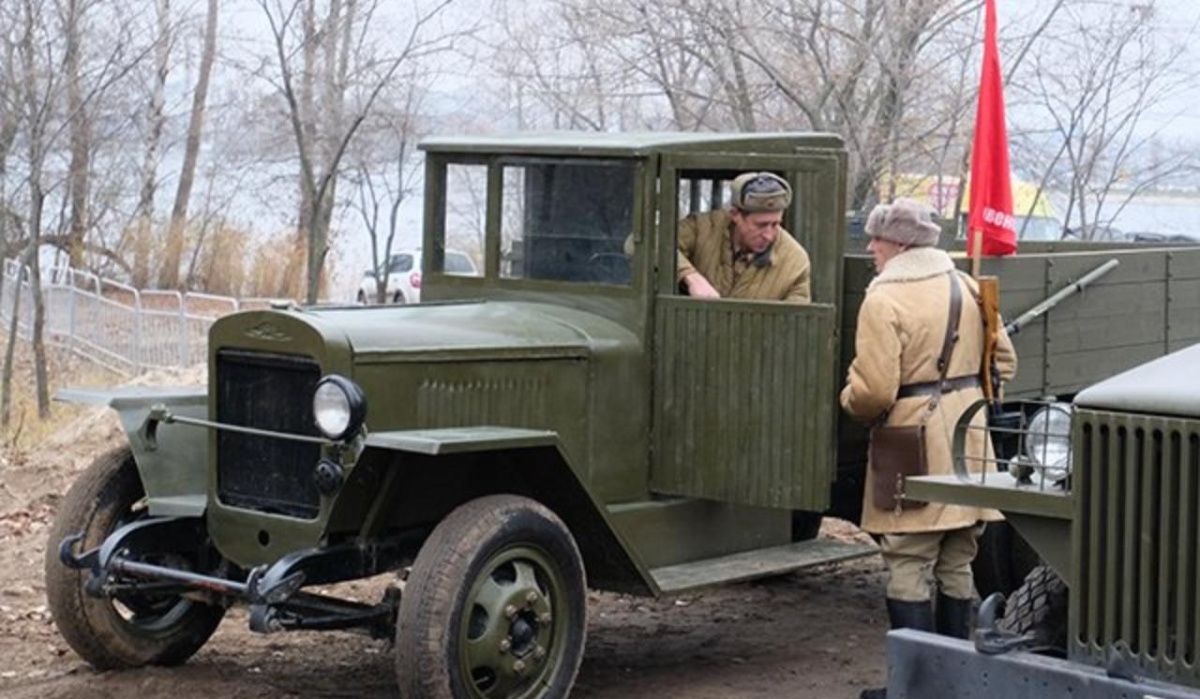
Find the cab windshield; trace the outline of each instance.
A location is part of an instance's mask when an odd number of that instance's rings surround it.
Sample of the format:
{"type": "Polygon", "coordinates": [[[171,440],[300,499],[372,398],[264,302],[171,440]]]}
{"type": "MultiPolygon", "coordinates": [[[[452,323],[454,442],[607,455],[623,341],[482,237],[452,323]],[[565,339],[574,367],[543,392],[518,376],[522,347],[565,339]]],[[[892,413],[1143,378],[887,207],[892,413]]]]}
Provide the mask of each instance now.
{"type": "Polygon", "coordinates": [[[501,277],[565,281],[628,284],[630,280],[630,262],[623,249],[625,240],[633,231],[633,200],[634,166],[629,162],[535,161],[504,165],[501,234],[501,277]]]}
{"type": "MultiPolygon", "coordinates": [[[[631,282],[631,260],[625,245],[634,231],[634,189],[637,178],[636,161],[574,158],[506,158],[487,165],[450,164],[447,168],[444,216],[445,246],[476,253],[480,262],[485,245],[488,207],[498,207],[499,259],[496,268],[501,279],[538,280],[629,286],[631,282]],[[499,168],[499,202],[487,194],[488,168],[499,168]]],[[[459,275],[482,274],[483,263],[467,271],[446,252],[442,272],[459,275]]]]}

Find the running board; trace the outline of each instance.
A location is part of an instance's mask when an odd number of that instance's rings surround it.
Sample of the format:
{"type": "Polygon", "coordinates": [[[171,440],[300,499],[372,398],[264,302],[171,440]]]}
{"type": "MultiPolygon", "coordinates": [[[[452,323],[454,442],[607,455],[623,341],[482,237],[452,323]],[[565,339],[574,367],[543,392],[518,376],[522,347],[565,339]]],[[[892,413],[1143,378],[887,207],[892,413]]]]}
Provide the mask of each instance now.
{"type": "Polygon", "coordinates": [[[812,566],[849,560],[869,556],[878,552],[878,548],[872,544],[846,543],[824,539],[816,539],[658,568],[650,572],[663,595],[724,583],[736,582],[783,574],[812,566]]]}

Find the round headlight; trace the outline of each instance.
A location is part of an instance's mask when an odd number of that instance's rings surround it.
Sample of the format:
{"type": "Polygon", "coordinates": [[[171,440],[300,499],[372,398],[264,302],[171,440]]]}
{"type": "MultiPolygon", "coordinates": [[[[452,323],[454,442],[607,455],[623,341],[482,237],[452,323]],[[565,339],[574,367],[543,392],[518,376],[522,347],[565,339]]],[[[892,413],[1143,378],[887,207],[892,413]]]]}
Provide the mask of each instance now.
{"type": "Polygon", "coordinates": [[[1063,403],[1055,403],[1039,409],[1030,420],[1027,426],[1024,442],[1024,454],[1036,464],[1044,469],[1047,477],[1058,479],[1065,476],[1070,466],[1071,405],[1063,403]]]}
{"type": "Polygon", "coordinates": [[[366,401],[363,392],[353,381],[338,375],[327,375],[318,382],[313,399],[313,412],[317,428],[330,440],[342,440],[355,433],[361,428],[366,411],[366,401]]]}

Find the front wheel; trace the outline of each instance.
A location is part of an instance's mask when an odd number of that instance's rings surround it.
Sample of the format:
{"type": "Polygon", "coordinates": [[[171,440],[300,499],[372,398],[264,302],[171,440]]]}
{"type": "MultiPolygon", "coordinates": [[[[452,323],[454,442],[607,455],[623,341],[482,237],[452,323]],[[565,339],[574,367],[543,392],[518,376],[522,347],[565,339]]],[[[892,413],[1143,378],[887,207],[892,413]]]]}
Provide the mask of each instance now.
{"type": "Polygon", "coordinates": [[[1004,615],[997,625],[1001,630],[1020,635],[1029,633],[1034,635],[1035,650],[1065,658],[1068,633],[1068,609],[1069,591],[1064,581],[1048,566],[1037,566],[1029,573],[1020,587],[1006,601],[1004,615]]]}
{"type": "Polygon", "coordinates": [[[510,495],[481,497],[457,508],[439,523],[417,555],[402,596],[396,634],[396,672],[401,695],[409,699],[456,699],[465,698],[548,699],[568,696],[582,658],[586,629],[586,584],[581,554],[568,529],[554,513],[532,499],[510,495]]]}
{"type": "MultiPolygon", "coordinates": [[[[222,607],[203,604],[174,595],[124,592],[110,598],[93,597],[83,589],[91,571],[66,568],[58,558],[58,545],[67,536],[82,532],[84,536],[77,546],[83,551],[98,547],[111,532],[146,515],[144,491],[129,448],[117,448],[97,458],[80,476],[62,500],[50,532],[46,549],[45,576],[49,608],[60,633],[77,654],[98,670],[130,668],[151,664],[172,665],[182,663],[200,649],[216,629],[225,612],[222,607]]],[[[175,564],[192,565],[196,562],[180,560],[175,564]]]]}

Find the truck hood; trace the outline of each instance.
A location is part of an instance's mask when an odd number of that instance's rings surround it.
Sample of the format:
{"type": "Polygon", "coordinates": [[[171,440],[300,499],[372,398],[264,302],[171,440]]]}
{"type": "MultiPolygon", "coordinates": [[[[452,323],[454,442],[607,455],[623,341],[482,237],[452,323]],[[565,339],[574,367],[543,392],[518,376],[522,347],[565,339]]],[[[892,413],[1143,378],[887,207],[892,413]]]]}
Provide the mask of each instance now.
{"type": "Polygon", "coordinates": [[[1112,377],[1080,392],[1075,399],[1075,404],[1082,407],[1194,418],[1200,417],[1200,392],[1195,381],[1188,379],[1196,376],[1200,365],[1200,344],[1195,344],[1112,377]]]}
{"type": "Polygon", "coordinates": [[[594,314],[547,304],[516,302],[472,301],[401,306],[312,309],[304,312],[323,326],[336,327],[344,333],[357,359],[370,361],[372,357],[400,358],[396,355],[419,355],[424,359],[431,353],[451,352],[457,357],[586,356],[604,346],[635,344],[637,339],[628,329],[594,314]]]}

